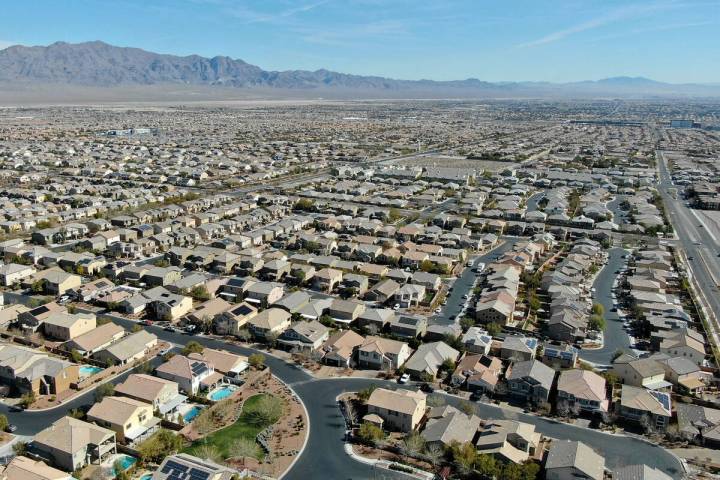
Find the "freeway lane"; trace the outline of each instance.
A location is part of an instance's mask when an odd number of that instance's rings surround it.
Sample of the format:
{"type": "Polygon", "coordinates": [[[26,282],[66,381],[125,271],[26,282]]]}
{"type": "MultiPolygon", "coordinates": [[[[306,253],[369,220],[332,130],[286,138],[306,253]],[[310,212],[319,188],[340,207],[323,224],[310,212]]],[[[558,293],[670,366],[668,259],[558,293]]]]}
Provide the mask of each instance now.
{"type": "Polygon", "coordinates": [[[663,151],[657,151],[657,163],[660,175],[660,181],[658,188],[669,215],[671,223],[688,258],[687,266],[694,277],[702,295],[701,302],[706,304],[711,310],[708,321],[711,331],[705,333],[713,338],[713,343],[718,346],[719,335],[718,317],[720,314],[720,296],[717,292],[716,274],[720,274],[720,260],[715,253],[720,248],[705,227],[699,227],[700,222],[684,204],[681,200],[673,198],[668,192],[668,188],[674,188],[663,151]],[[688,259],[693,256],[693,260],[688,259]]]}
{"type": "Polygon", "coordinates": [[[611,297],[613,282],[618,275],[614,273],[625,265],[622,256],[628,252],[621,248],[611,248],[609,252],[608,261],[596,278],[593,284],[595,291],[592,301],[603,305],[605,311],[606,327],[604,334],[604,345],[601,349],[589,350],[581,350],[580,357],[589,362],[600,365],[608,365],[612,363],[612,357],[615,351],[620,350],[629,351],[630,340],[626,332],[623,328],[623,323],[616,313],[611,311],[613,307],[613,301],[611,297]]]}

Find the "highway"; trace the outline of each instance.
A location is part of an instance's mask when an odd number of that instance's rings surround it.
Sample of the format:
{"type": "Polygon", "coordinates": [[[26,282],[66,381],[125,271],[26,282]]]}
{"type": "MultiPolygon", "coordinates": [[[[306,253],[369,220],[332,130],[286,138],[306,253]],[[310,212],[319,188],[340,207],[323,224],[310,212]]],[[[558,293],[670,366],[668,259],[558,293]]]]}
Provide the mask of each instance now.
{"type": "Polygon", "coordinates": [[[667,190],[674,187],[663,151],[657,151],[656,158],[660,176],[658,188],[680,245],[687,259],[686,265],[695,285],[699,290],[699,302],[705,308],[709,329],[707,333],[714,345],[718,345],[720,326],[717,321],[720,314],[720,295],[718,295],[718,275],[720,275],[720,259],[718,255],[720,248],[717,241],[694,214],[691,209],[686,206],[681,199],[673,198],[667,190]]]}

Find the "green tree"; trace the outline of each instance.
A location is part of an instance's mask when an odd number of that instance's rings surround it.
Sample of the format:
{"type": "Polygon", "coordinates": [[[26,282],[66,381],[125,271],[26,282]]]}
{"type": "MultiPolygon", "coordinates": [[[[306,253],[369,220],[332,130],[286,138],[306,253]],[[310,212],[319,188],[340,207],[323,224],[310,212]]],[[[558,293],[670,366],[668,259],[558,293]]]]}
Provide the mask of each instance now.
{"type": "Polygon", "coordinates": [[[471,317],[467,316],[460,318],[460,325],[464,332],[465,331],[466,331],[475,324],[475,320],[471,317]]]}
{"type": "Polygon", "coordinates": [[[600,315],[594,314],[589,319],[588,327],[593,330],[603,331],[606,327],[606,322],[604,318],[600,315]]]}
{"type": "Polygon", "coordinates": [[[206,301],[210,300],[211,296],[206,286],[204,285],[197,285],[191,289],[190,294],[193,299],[197,301],[206,301]]]}
{"type": "Polygon", "coordinates": [[[134,333],[138,332],[143,329],[141,325],[136,323],[137,324],[134,324],[131,330],[134,333]]]}
{"type": "Polygon", "coordinates": [[[432,272],[434,269],[434,265],[432,261],[428,260],[423,260],[420,265],[420,269],[424,272],[432,272]]]}
{"type": "Polygon", "coordinates": [[[600,316],[604,315],[605,311],[603,305],[599,303],[594,303],[592,306],[591,310],[592,314],[598,315],[600,316]]]}
{"type": "Polygon", "coordinates": [[[36,281],[31,284],[31,289],[33,293],[40,293],[44,292],[45,288],[45,281],[41,279],[36,281]]]}
{"type": "Polygon", "coordinates": [[[460,443],[454,440],[450,447],[450,451],[453,462],[463,475],[467,475],[473,470],[477,455],[477,451],[474,445],[470,442],[460,443]]]}
{"type": "Polygon", "coordinates": [[[425,439],[417,432],[414,431],[404,437],[402,441],[402,450],[405,454],[409,456],[413,456],[417,455],[423,451],[425,446],[425,439]]]}
{"type": "Polygon", "coordinates": [[[371,444],[375,444],[380,441],[384,439],[385,435],[382,429],[376,425],[368,422],[364,422],[359,429],[358,435],[361,440],[365,443],[371,444]]]}
{"type": "Polygon", "coordinates": [[[136,448],[140,457],[144,462],[149,462],[160,463],[166,457],[176,453],[183,447],[183,441],[181,437],[169,430],[162,428],[142,443],[136,448]]]}
{"type": "Polygon", "coordinates": [[[19,403],[22,407],[26,408],[33,404],[35,402],[36,398],[34,391],[30,391],[24,394],[23,394],[19,403]]]}
{"type": "Polygon", "coordinates": [[[441,370],[447,371],[451,372],[455,370],[456,365],[455,361],[451,358],[448,358],[444,359],[440,367],[441,370]]]}
{"type": "Polygon", "coordinates": [[[531,292],[528,299],[528,305],[531,311],[535,312],[541,308],[541,303],[537,295],[533,292],[531,292]]]}
{"type": "Polygon", "coordinates": [[[282,415],[284,408],[283,401],[279,398],[273,395],[265,394],[256,403],[251,406],[246,406],[243,410],[243,415],[248,423],[253,425],[265,427],[274,424],[282,415]]]}
{"type": "Polygon", "coordinates": [[[475,405],[471,402],[467,400],[463,399],[460,402],[459,407],[458,407],[461,411],[467,415],[475,414],[476,412],[475,405]]]}
{"type": "Polygon", "coordinates": [[[295,203],[294,208],[296,210],[313,211],[315,206],[314,202],[312,200],[305,198],[301,198],[303,199],[300,199],[295,203]]]}
{"type": "Polygon", "coordinates": [[[102,401],[102,399],[108,396],[112,396],[114,393],[114,384],[107,382],[109,383],[104,383],[98,386],[95,391],[95,402],[97,403],[102,401]]]}
{"type": "Polygon", "coordinates": [[[73,362],[78,363],[82,362],[83,357],[81,353],[76,349],[72,349],[70,352],[70,356],[73,362]]]}
{"type": "Polygon", "coordinates": [[[372,394],[377,388],[377,386],[378,385],[372,384],[370,386],[357,392],[357,396],[360,401],[364,403],[366,403],[372,394]]]}
{"type": "Polygon", "coordinates": [[[497,461],[496,458],[491,455],[485,454],[481,454],[476,457],[475,467],[480,475],[487,478],[494,478],[498,476],[500,472],[500,466],[497,461]]]}
{"type": "Polygon", "coordinates": [[[491,322],[486,325],[486,328],[489,334],[494,337],[500,334],[502,330],[502,327],[498,324],[494,322],[491,322]]]}
{"type": "Polygon", "coordinates": [[[196,353],[200,354],[204,351],[204,347],[196,341],[189,341],[184,347],[182,351],[182,354],[186,356],[192,353],[196,353]]]}
{"type": "Polygon", "coordinates": [[[391,208],[388,214],[388,218],[391,223],[394,223],[402,217],[402,215],[399,209],[395,208],[391,208]]]}
{"type": "Polygon", "coordinates": [[[248,361],[249,365],[256,369],[262,367],[265,363],[265,357],[264,355],[259,353],[254,353],[256,354],[252,354],[248,357],[248,361]]]}
{"type": "Polygon", "coordinates": [[[15,454],[16,455],[21,456],[26,454],[28,445],[27,442],[26,442],[21,441],[17,442],[12,445],[12,449],[15,454]]]}
{"type": "Polygon", "coordinates": [[[296,280],[299,284],[301,284],[305,281],[306,275],[305,271],[301,269],[295,269],[292,273],[292,275],[296,280]]]}
{"type": "Polygon", "coordinates": [[[9,422],[7,416],[3,414],[0,414],[0,431],[6,431],[9,426],[9,422]]]}

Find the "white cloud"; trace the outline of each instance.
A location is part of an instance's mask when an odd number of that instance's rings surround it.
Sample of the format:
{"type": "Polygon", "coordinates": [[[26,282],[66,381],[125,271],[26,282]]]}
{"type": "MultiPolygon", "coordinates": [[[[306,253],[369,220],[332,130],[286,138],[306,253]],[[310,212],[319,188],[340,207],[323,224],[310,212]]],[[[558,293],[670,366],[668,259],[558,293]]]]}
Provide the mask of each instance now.
{"type": "Polygon", "coordinates": [[[540,46],[556,42],[573,35],[598,28],[615,23],[632,19],[658,11],[679,7],[682,5],[675,2],[657,2],[653,3],[629,5],[621,7],[581,23],[553,32],[534,40],[516,45],[518,47],[523,48],[540,46]]]}
{"type": "Polygon", "coordinates": [[[229,14],[243,21],[248,24],[253,23],[277,23],[294,16],[300,14],[313,10],[329,2],[331,0],[321,0],[316,2],[298,6],[279,11],[271,12],[265,12],[253,9],[243,6],[237,6],[228,10],[229,14]]]}

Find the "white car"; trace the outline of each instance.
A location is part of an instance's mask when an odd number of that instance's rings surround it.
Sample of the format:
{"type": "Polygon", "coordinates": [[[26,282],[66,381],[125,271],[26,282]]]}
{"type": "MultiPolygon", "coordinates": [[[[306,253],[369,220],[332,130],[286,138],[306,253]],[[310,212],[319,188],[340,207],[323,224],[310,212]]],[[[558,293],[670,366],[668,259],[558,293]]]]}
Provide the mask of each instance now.
{"type": "Polygon", "coordinates": [[[438,307],[438,308],[435,309],[435,312],[436,314],[440,314],[442,311],[442,309],[438,307]]]}
{"type": "Polygon", "coordinates": [[[396,304],[393,306],[393,310],[397,310],[396,311],[400,309],[400,304],[396,304]]]}
{"type": "Polygon", "coordinates": [[[399,379],[398,382],[401,384],[405,384],[410,380],[410,376],[408,373],[404,373],[399,379]]]}

